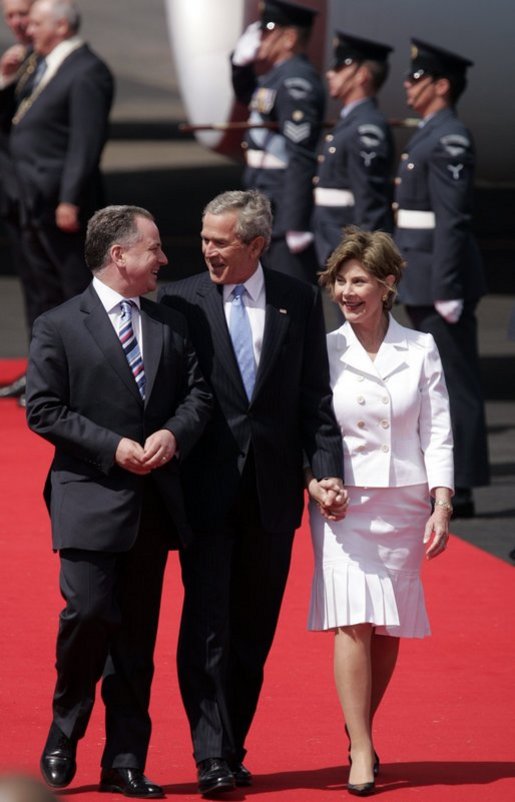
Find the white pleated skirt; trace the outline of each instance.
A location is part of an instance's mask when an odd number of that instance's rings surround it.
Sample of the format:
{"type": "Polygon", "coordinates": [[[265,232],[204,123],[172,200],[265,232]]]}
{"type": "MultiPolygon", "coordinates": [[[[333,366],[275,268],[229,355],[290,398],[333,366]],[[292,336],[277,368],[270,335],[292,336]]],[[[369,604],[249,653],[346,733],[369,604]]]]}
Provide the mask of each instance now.
{"type": "Polygon", "coordinates": [[[431,512],[430,499],[427,484],[391,488],[370,488],[348,487],[350,502],[346,518],[339,522],[331,522],[324,519],[314,504],[310,504],[310,519],[315,565],[308,622],[309,630],[326,630],[362,623],[374,624],[376,634],[400,637],[422,638],[430,634],[420,571],[425,549],[423,542],[424,527],[431,512]]]}

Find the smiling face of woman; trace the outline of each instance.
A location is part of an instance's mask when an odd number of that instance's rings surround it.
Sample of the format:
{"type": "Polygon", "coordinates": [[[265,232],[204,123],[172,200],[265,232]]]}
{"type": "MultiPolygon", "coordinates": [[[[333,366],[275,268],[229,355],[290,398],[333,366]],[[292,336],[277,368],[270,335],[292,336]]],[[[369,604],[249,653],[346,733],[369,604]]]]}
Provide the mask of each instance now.
{"type": "MultiPolygon", "coordinates": [[[[333,298],[338,304],[346,320],[354,327],[358,327],[372,331],[378,327],[385,314],[383,298],[387,292],[385,285],[379,281],[356,259],[350,259],[343,264],[337,274],[332,289],[333,298]]],[[[385,283],[389,286],[394,286],[394,275],[388,275],[385,279],[385,283]]]]}

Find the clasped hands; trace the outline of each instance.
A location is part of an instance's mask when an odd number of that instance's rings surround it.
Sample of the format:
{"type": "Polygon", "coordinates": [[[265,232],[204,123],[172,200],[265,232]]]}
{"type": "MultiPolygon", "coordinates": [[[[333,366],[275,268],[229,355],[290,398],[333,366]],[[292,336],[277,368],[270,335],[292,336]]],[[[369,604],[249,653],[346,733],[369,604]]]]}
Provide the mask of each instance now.
{"type": "Polygon", "coordinates": [[[310,496],[317,504],[321,513],[327,520],[336,521],[343,519],[346,515],[349,502],[348,494],[340,478],[329,477],[318,480],[312,476],[307,480],[307,488],[310,496]]]}
{"type": "Polygon", "coordinates": [[[118,466],[132,473],[139,475],[145,475],[158,468],[162,467],[173,458],[177,450],[177,442],[172,432],[163,428],[155,432],[147,438],[143,446],[130,438],[121,438],[115,453],[115,461],[118,466]]]}

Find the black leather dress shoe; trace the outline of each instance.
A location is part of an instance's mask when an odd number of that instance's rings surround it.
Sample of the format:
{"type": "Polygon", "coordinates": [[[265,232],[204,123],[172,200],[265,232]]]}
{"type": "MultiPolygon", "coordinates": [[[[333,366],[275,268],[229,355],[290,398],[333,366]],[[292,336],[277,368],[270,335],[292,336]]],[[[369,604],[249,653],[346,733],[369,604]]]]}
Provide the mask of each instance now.
{"type": "Polygon", "coordinates": [[[145,798],[163,798],[165,795],[162,787],[150,781],[143,773],[140,769],[119,767],[121,768],[102,769],[99,791],[104,792],[109,792],[120,793],[128,797],[145,798]]]}
{"type": "Polygon", "coordinates": [[[40,762],[40,768],[43,776],[48,785],[54,788],[63,788],[69,785],[73,778],[76,772],[76,743],[70,739],[53,723],[52,723],[40,762]]]}
{"type": "Polygon", "coordinates": [[[198,776],[198,789],[201,794],[210,794],[229,791],[235,788],[235,779],[229,765],[225,760],[217,758],[209,758],[201,761],[197,764],[198,776]]]}
{"type": "Polygon", "coordinates": [[[0,386],[0,398],[10,398],[17,397],[24,393],[26,388],[26,377],[27,376],[23,375],[6,385],[0,386]]]}
{"type": "Polygon", "coordinates": [[[243,763],[230,762],[229,766],[234,778],[235,784],[238,787],[247,787],[252,785],[253,779],[251,772],[245,767],[243,763]]]}

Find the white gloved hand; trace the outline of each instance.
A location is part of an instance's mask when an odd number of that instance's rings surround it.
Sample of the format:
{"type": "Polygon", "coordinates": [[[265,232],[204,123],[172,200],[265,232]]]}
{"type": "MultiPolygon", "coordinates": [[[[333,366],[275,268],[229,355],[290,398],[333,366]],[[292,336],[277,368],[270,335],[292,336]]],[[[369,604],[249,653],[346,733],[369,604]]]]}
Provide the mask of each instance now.
{"type": "Polygon", "coordinates": [[[434,302],[434,306],[437,312],[443,317],[445,321],[451,324],[458,322],[463,310],[464,302],[461,298],[456,300],[440,300],[434,302]]]}
{"type": "Polygon", "coordinates": [[[245,66],[255,61],[261,41],[261,23],[257,21],[248,26],[236,44],[232,57],[232,63],[236,66],[245,66]]]}
{"type": "Polygon", "coordinates": [[[303,251],[313,242],[314,238],[313,232],[308,231],[287,231],[285,236],[288,247],[291,253],[296,254],[303,251]]]}

